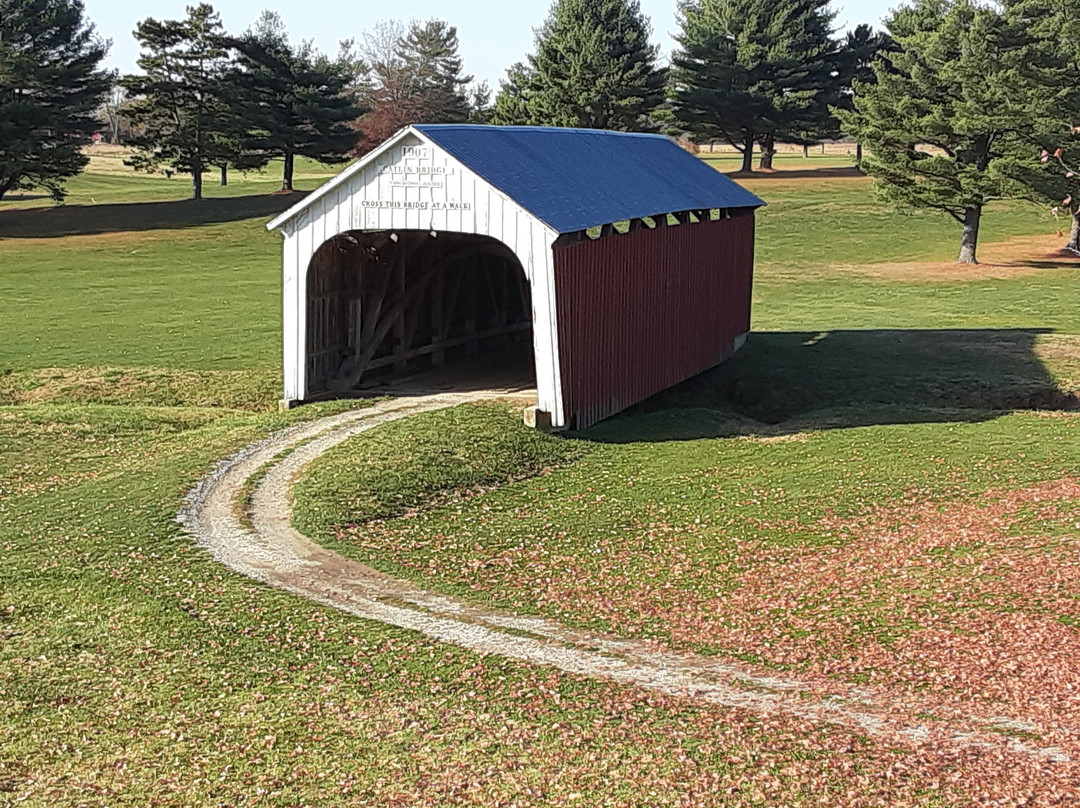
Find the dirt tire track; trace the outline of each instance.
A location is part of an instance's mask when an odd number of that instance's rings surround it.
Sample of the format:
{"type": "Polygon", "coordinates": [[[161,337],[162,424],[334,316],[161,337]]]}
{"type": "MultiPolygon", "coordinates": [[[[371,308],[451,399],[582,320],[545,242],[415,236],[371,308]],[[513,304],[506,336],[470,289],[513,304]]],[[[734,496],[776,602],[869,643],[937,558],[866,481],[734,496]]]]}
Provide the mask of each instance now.
{"type": "MultiPolygon", "coordinates": [[[[177,518],[187,531],[218,560],[238,573],[304,598],[361,617],[421,633],[427,637],[474,651],[556,668],[575,675],[595,677],[721,706],[765,713],[783,713],[811,721],[839,725],[907,744],[942,743],[1001,750],[1054,763],[1070,763],[1071,757],[1056,747],[1041,748],[995,732],[993,727],[936,721],[932,728],[912,718],[916,711],[895,710],[896,705],[876,703],[868,692],[849,686],[842,695],[816,693],[808,684],[693,655],[673,653],[651,643],[574,630],[547,619],[499,613],[398,580],[321,547],[292,527],[291,489],[295,480],[314,459],[347,439],[394,420],[447,407],[512,394],[491,390],[425,395],[397,399],[292,427],[248,446],[221,462],[191,490],[177,518]],[[247,482],[257,474],[263,474],[251,496],[249,513],[254,530],[244,527],[236,503],[247,482]]],[[[1022,717],[1009,717],[1025,727],[1022,717]]]]}

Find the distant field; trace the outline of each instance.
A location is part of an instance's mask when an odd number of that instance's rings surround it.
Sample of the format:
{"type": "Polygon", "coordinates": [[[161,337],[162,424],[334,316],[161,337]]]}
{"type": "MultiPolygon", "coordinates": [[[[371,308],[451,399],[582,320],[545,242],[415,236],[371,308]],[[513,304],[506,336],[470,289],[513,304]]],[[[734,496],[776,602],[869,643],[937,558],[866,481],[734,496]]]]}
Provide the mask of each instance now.
{"type": "MultiPolygon", "coordinates": [[[[163,168],[152,174],[137,173],[123,163],[130,151],[121,147],[96,146],[89,149],[90,163],[87,170],[68,182],[65,205],[76,206],[155,201],[184,201],[190,196],[191,180],[190,175],[174,174],[167,177],[163,168]]],[[[227,186],[221,188],[217,171],[204,174],[204,193],[209,198],[231,197],[272,193],[281,187],[281,160],[276,160],[260,171],[229,173],[227,186]]],[[[303,158],[297,158],[294,171],[297,190],[310,190],[336,174],[342,166],[328,166],[303,158]]],[[[0,204],[0,212],[21,208],[49,208],[52,204],[40,195],[29,192],[7,196],[0,204]]],[[[113,227],[122,231],[123,226],[114,221],[113,227]]]]}
{"type": "MultiPolygon", "coordinates": [[[[280,235],[267,232],[262,223],[299,199],[298,195],[271,195],[280,188],[279,163],[259,173],[233,175],[227,188],[220,188],[208,174],[204,201],[190,201],[190,178],[137,175],[122,166],[122,154],[95,155],[90,170],[71,181],[65,205],[56,207],[46,200],[24,199],[0,203],[0,291],[7,315],[0,327],[0,368],[19,369],[83,365],[206,370],[272,370],[276,367],[280,270],[280,235]]],[[[332,169],[302,159],[297,166],[295,184],[299,190],[312,190],[332,175],[332,169]]]]}
{"type": "MultiPolygon", "coordinates": [[[[843,154],[828,154],[812,153],[805,158],[801,152],[779,153],[774,157],[774,171],[782,171],[805,170],[819,168],[850,168],[854,166],[854,157],[843,154]]],[[[732,150],[712,154],[706,151],[699,154],[700,158],[709,164],[726,173],[738,172],[741,168],[742,156],[732,150]]],[[[754,166],[757,171],[758,156],[755,156],[754,166]]]]}
{"type": "MultiPolygon", "coordinates": [[[[362,404],[330,402],[279,414],[280,240],[263,223],[300,197],[277,195],[278,169],[207,186],[208,201],[187,202],[187,178],[131,175],[113,150],[101,149],[60,209],[40,197],[0,202],[0,693],[0,796],[26,806],[718,806],[933,806],[1074,804],[1076,765],[928,745],[742,709],[723,709],[465,652],[284,595],[226,571],[182,534],[174,518],[184,493],[223,456],[283,426],[362,404]]],[[[777,174],[744,181],[770,204],[759,216],[753,335],[733,361],[581,434],[553,437],[532,432],[502,403],[462,407],[396,421],[344,443],[311,466],[296,488],[297,524],[333,549],[438,591],[803,679],[819,692],[855,685],[928,723],[963,715],[1026,720],[992,725],[1009,741],[1064,748],[1079,761],[1080,616],[1076,559],[1080,521],[1080,265],[1057,252],[1056,224],[1037,206],[998,202],[986,213],[984,266],[956,268],[957,225],[939,216],[897,214],[874,202],[869,181],[846,170],[846,155],[779,156],[777,174]]],[[[297,185],[311,190],[335,170],[303,163],[297,185]]]]}
{"type": "MultiPolygon", "coordinates": [[[[277,165],[258,175],[234,176],[226,189],[218,188],[208,174],[204,203],[187,201],[187,179],[125,174],[118,155],[95,156],[92,170],[72,181],[67,204],[57,209],[43,199],[0,203],[0,290],[7,315],[0,324],[0,368],[23,370],[81,365],[198,370],[275,370],[278,359],[280,235],[266,232],[262,224],[297,198],[266,195],[280,186],[277,165]]],[[[948,218],[924,214],[900,216],[875,203],[865,177],[801,179],[777,178],[750,179],[743,182],[770,203],[759,217],[757,289],[771,293],[758,296],[754,325],[759,328],[870,327],[880,317],[882,296],[908,298],[899,308],[924,324],[959,323],[972,312],[994,312],[997,323],[1023,325],[1034,310],[1051,325],[1073,316],[1075,293],[1041,277],[1024,279],[1026,294],[1018,299],[998,283],[946,285],[929,294],[922,282],[887,283],[849,270],[882,262],[949,261],[957,250],[958,228],[948,218]],[[832,301],[826,323],[816,300],[822,296],[832,301]]],[[[1051,235],[1056,227],[1043,209],[1021,204],[997,204],[987,213],[983,237],[988,243],[1020,236],[1051,235]]],[[[327,178],[329,168],[300,161],[296,184],[299,189],[313,189],[327,178]]]]}

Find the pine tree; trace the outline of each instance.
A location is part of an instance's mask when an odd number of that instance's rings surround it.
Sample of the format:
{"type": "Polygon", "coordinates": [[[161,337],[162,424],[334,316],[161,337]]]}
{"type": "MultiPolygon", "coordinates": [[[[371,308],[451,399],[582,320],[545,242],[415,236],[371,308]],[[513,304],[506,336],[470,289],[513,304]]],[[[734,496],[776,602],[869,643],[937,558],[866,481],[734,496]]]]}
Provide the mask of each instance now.
{"type": "Polygon", "coordinates": [[[1050,118],[1024,128],[1014,143],[1012,151],[997,166],[999,173],[1014,183],[1015,194],[1051,206],[1056,216],[1067,213],[1070,221],[1069,236],[1064,248],[1080,254],[1080,6],[1070,0],[1006,0],[1005,7],[1014,22],[1039,40],[1041,52],[1053,54],[1049,70],[1043,69],[1041,82],[1044,94],[1054,100],[1048,105],[1050,118]],[[1041,160],[1034,158],[1041,152],[1041,160]]]}
{"type": "Polygon", "coordinates": [[[187,19],[159,21],[149,18],[137,24],[135,35],[143,51],[136,63],[145,73],[125,77],[122,84],[135,98],[128,107],[133,123],[141,130],[132,141],[138,152],[128,163],[140,170],[152,170],[162,163],[192,176],[192,199],[202,199],[203,172],[212,166],[222,166],[237,158],[235,133],[237,125],[226,87],[230,65],[219,16],[208,3],[187,8],[187,19]]]}
{"type": "Polygon", "coordinates": [[[474,78],[463,74],[463,61],[458,52],[459,44],[456,28],[441,20],[431,20],[424,22],[413,22],[398,44],[398,54],[403,63],[409,66],[412,77],[412,88],[421,123],[462,123],[468,121],[470,106],[466,89],[474,78]]]}
{"type": "Polygon", "coordinates": [[[836,127],[828,106],[838,98],[838,49],[831,36],[833,14],[828,9],[828,0],[683,0],[679,6],[681,31],[677,38],[679,47],[673,58],[673,96],[676,121],[697,140],[724,140],[743,153],[742,171],[751,171],[754,145],[762,145],[763,167],[769,168],[776,141],[810,143],[832,134],[836,127]]]}
{"type": "Polygon", "coordinates": [[[350,124],[366,110],[357,101],[351,85],[358,79],[356,59],[350,55],[350,43],[346,42],[337,58],[332,59],[315,50],[311,44],[291,45],[280,15],[266,10],[253,27],[241,37],[228,40],[228,45],[238,53],[237,71],[230,83],[241,91],[236,103],[245,126],[241,139],[243,154],[238,164],[242,169],[259,167],[275,157],[283,158],[282,190],[292,191],[296,156],[303,156],[329,163],[345,161],[356,144],[357,134],[350,124]]]}
{"type": "Polygon", "coordinates": [[[483,125],[490,124],[493,110],[490,84],[484,80],[470,87],[468,95],[468,104],[469,108],[468,119],[469,123],[483,125]]]}
{"type": "Polygon", "coordinates": [[[491,115],[491,123],[499,125],[538,125],[539,122],[533,114],[530,99],[534,89],[535,71],[519,61],[506,70],[506,80],[500,82],[500,88],[495,100],[491,115]]]}
{"type": "MultiPolygon", "coordinates": [[[[839,73],[840,95],[835,106],[842,110],[852,110],[855,84],[868,85],[876,81],[873,65],[884,54],[893,48],[892,40],[886,33],[875,31],[869,24],[861,24],[846,34],[839,56],[839,73]]],[[[856,165],[862,166],[863,146],[861,142],[856,142],[856,165]]]]}
{"type": "Polygon", "coordinates": [[[842,87],[840,80],[841,50],[832,35],[835,13],[829,8],[831,0],[789,0],[783,3],[773,3],[773,23],[782,33],[780,40],[788,56],[799,67],[777,101],[778,118],[774,130],[764,135],[761,167],[771,169],[776,141],[808,145],[839,136],[839,122],[832,113],[832,106],[839,101],[842,87]]]}
{"type": "Polygon", "coordinates": [[[1032,128],[1051,119],[1058,102],[1056,86],[1060,62],[1029,26],[997,8],[965,0],[915,0],[911,6],[898,9],[886,23],[897,49],[874,64],[875,84],[855,84],[854,111],[839,113],[845,129],[869,148],[862,169],[875,179],[875,190],[881,199],[903,208],[924,208],[942,211],[964,225],[958,262],[976,263],[979,229],[984,205],[992,198],[1023,195],[1006,171],[1018,148],[1031,150],[1032,128]]]}
{"type": "Polygon", "coordinates": [[[529,57],[529,68],[511,69],[509,82],[502,86],[495,106],[494,121],[503,124],[535,124],[630,131],[655,128],[648,117],[664,103],[666,72],[656,66],[658,48],[650,43],[651,28],[637,0],[557,0],[536,38],[536,54],[529,57]]]}
{"type": "Polygon", "coordinates": [[[64,199],[64,181],[82,171],[89,159],[81,151],[99,127],[97,113],[112,83],[112,75],[98,68],[107,53],[107,45],[96,36],[92,25],[85,21],[82,0],[0,0],[0,200],[10,191],[43,188],[57,201],[64,199]]]}

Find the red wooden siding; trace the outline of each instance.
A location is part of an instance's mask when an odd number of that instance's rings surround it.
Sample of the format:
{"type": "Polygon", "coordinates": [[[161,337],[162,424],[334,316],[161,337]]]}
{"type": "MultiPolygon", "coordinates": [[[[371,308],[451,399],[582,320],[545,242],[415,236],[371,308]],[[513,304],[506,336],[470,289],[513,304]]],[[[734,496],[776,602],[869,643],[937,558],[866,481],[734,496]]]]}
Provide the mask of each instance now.
{"type": "Polygon", "coordinates": [[[578,428],[585,427],[722,362],[734,352],[734,338],[749,331],[754,241],[754,216],[746,216],[641,230],[554,249],[555,283],[563,400],[568,421],[578,428]]]}

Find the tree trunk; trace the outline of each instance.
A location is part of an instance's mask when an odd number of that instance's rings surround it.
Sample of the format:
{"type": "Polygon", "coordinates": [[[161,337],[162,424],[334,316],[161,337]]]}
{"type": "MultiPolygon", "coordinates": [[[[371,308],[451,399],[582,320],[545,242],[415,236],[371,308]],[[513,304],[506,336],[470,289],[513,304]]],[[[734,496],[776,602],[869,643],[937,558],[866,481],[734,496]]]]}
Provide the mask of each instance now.
{"type": "Polygon", "coordinates": [[[1065,248],[1075,253],[1080,253],[1080,208],[1077,211],[1072,213],[1071,222],[1071,228],[1069,238],[1065,248]]]}
{"type": "Polygon", "coordinates": [[[290,152],[285,154],[282,186],[281,191],[293,191],[294,155],[290,152]]]}
{"type": "Polygon", "coordinates": [[[220,186],[224,187],[228,185],[228,167],[225,165],[220,165],[220,186]]]}
{"type": "Polygon", "coordinates": [[[743,173],[751,173],[753,170],[753,154],[755,139],[753,133],[746,133],[742,155],[742,166],[740,170],[743,173]]]}
{"type": "Polygon", "coordinates": [[[202,189],[202,184],[203,180],[202,173],[202,164],[197,162],[193,168],[192,173],[192,199],[199,200],[203,198],[202,189]]]}
{"type": "Polygon", "coordinates": [[[981,205],[970,205],[965,208],[964,226],[960,252],[957,260],[961,263],[974,264],[978,263],[976,254],[982,207],[981,205]]]}
{"type": "Polygon", "coordinates": [[[803,148],[803,155],[804,159],[810,158],[809,157],[809,145],[804,143],[803,148]]]}
{"type": "Polygon", "coordinates": [[[773,135],[768,135],[764,140],[759,162],[759,168],[763,170],[771,170],[773,167],[773,157],[775,153],[775,143],[773,135]]]}

